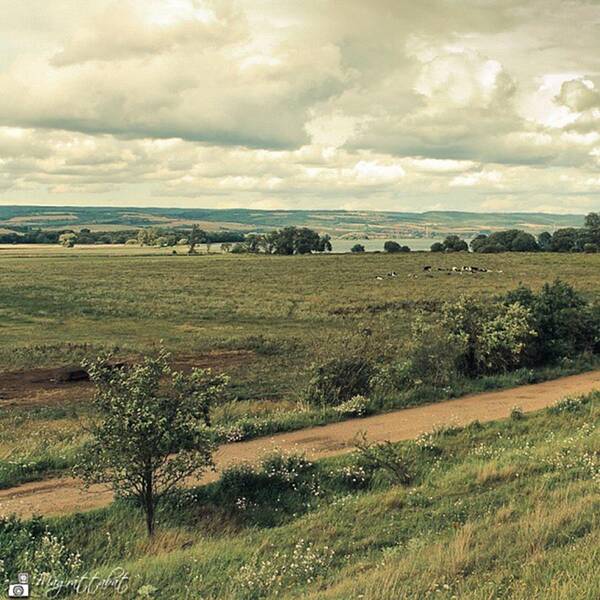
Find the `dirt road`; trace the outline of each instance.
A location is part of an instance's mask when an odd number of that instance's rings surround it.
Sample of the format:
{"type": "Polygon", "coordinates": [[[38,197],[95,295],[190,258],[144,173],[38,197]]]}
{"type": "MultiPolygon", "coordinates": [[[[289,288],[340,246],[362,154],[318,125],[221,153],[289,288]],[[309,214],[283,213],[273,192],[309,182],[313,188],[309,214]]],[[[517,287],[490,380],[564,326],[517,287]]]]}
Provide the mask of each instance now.
{"type": "MultiPolygon", "coordinates": [[[[396,411],[385,414],[287,433],[221,446],[215,457],[218,470],[240,461],[253,462],[270,449],[294,450],[303,451],[310,458],[321,458],[349,451],[353,447],[352,440],[360,431],[365,431],[370,440],[375,441],[411,439],[439,425],[450,424],[464,425],[474,420],[488,421],[507,417],[515,404],[527,412],[543,408],[566,396],[587,393],[600,388],[600,371],[594,371],[543,383],[523,386],[507,390],[477,394],[443,402],[396,411]]],[[[87,492],[81,490],[80,482],[71,478],[59,478],[25,484],[0,491],[0,516],[13,513],[26,518],[33,514],[56,515],[88,510],[106,505],[112,500],[112,493],[104,487],[94,486],[87,492]]],[[[206,482],[218,477],[218,472],[207,475],[202,481],[206,482]]]]}

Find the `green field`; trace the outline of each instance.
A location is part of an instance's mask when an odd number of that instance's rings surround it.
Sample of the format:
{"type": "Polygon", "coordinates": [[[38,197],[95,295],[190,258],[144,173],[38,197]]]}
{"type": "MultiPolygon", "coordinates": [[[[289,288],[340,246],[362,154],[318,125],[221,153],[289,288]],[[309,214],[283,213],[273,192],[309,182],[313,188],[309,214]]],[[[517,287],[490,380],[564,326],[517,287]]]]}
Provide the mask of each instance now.
{"type": "Polygon", "coordinates": [[[462,294],[480,296],[499,294],[523,282],[535,288],[558,277],[570,283],[590,297],[600,296],[598,281],[600,256],[576,254],[433,255],[425,252],[406,255],[341,255],[293,257],[261,256],[166,256],[150,253],[130,255],[111,250],[101,254],[78,250],[22,250],[0,252],[0,323],[4,345],[13,348],[49,344],[116,344],[143,350],[161,339],[174,351],[188,352],[207,348],[242,344],[248,336],[264,335],[282,339],[324,339],[329,333],[353,329],[358,321],[384,315],[389,325],[402,331],[411,303],[427,300],[451,300],[462,294]],[[486,267],[493,272],[478,274],[435,272],[428,276],[421,269],[426,265],[450,267],[465,264],[486,267]],[[386,278],[389,271],[395,271],[399,277],[386,278]]]}
{"type": "MultiPolygon", "coordinates": [[[[353,598],[597,598],[600,584],[593,567],[598,556],[598,397],[594,395],[579,405],[524,418],[434,436],[437,449],[431,455],[408,443],[416,463],[412,484],[401,487],[380,474],[360,484],[355,456],[308,467],[299,489],[282,488],[276,501],[259,474],[243,480],[257,498],[240,501],[234,478],[183,496],[181,505],[165,507],[155,540],[144,540],[142,521],[132,507],[122,503],[87,515],[50,520],[49,527],[64,541],[64,552],[81,552],[82,568],[108,570],[122,564],[133,576],[133,589],[146,588],[148,598],[259,598],[278,592],[278,597],[353,598]]],[[[556,278],[569,282],[591,300],[599,300],[600,255],[566,254],[439,255],[430,253],[302,256],[170,255],[144,249],[0,249],[0,382],[16,377],[13,371],[72,365],[107,348],[131,359],[164,344],[178,366],[211,366],[231,375],[227,401],[215,409],[216,427],[247,427],[246,437],[343,418],[330,409],[309,409],[301,403],[311,364],[343,352],[365,328],[398,359],[402,359],[416,312],[465,296],[480,298],[496,296],[525,283],[535,289],[556,278]],[[435,270],[466,265],[488,268],[490,272],[470,274],[435,270]]],[[[42,388],[34,382],[19,393],[0,398],[0,487],[50,476],[70,469],[85,438],[80,427],[90,415],[90,386],[42,388]]],[[[595,360],[586,358],[543,368],[460,382],[451,390],[399,394],[378,406],[381,410],[547,378],[592,367],[595,360]]],[[[24,541],[30,523],[0,527],[0,543],[12,536],[24,541]]]]}

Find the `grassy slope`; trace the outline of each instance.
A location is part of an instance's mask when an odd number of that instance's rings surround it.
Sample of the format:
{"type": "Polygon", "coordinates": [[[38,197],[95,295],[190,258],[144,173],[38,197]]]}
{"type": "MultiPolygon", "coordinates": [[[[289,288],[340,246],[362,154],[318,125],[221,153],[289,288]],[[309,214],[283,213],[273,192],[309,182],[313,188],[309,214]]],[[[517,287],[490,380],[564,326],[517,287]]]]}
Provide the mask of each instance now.
{"type": "Polygon", "coordinates": [[[119,564],[131,573],[133,589],[153,585],[155,598],[196,598],[215,599],[269,597],[277,589],[278,597],[344,599],[454,598],[483,600],[488,598],[549,599],[596,599],[600,592],[600,574],[596,568],[600,550],[598,524],[600,472],[600,393],[578,402],[518,419],[441,432],[429,438],[429,451],[411,443],[406,448],[416,458],[415,477],[410,486],[396,486],[378,475],[367,490],[355,490],[339,473],[356,462],[352,456],[318,464],[313,479],[319,483],[319,493],[277,492],[263,494],[253,508],[238,509],[219,483],[188,497],[175,511],[162,514],[160,532],[153,542],[145,540],[140,517],[121,504],[93,514],[51,521],[72,549],[81,551],[85,567],[107,571],[119,564]]]}

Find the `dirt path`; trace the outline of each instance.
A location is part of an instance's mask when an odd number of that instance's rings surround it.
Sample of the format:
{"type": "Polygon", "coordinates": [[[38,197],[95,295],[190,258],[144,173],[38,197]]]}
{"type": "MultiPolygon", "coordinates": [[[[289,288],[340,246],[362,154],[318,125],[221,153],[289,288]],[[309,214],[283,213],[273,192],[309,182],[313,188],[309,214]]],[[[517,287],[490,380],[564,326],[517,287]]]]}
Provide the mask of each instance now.
{"type": "MultiPolygon", "coordinates": [[[[537,384],[522,386],[507,390],[470,395],[461,398],[323,426],[222,446],[216,454],[216,462],[218,470],[240,461],[253,462],[270,449],[297,450],[314,459],[342,453],[353,449],[352,439],[361,431],[365,431],[370,440],[375,441],[411,439],[439,425],[448,424],[464,425],[474,420],[488,421],[507,417],[513,406],[517,405],[527,412],[543,408],[566,396],[587,393],[600,388],[600,371],[595,371],[537,384]]],[[[106,505],[112,500],[112,493],[104,487],[94,486],[87,492],[81,490],[79,481],[70,478],[60,478],[26,484],[0,491],[0,516],[14,513],[26,518],[33,514],[56,515],[88,510],[106,505]]],[[[218,477],[218,472],[207,475],[202,481],[207,482],[218,477]]]]}

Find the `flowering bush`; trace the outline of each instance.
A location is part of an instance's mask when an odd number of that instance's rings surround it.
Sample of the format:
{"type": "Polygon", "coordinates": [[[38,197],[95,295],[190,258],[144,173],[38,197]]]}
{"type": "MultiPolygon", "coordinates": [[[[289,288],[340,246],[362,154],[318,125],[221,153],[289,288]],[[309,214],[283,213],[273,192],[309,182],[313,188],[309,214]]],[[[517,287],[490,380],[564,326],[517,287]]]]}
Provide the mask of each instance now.
{"type": "Polygon", "coordinates": [[[364,416],[369,411],[370,403],[369,399],[361,395],[355,395],[350,399],[335,407],[334,410],[338,413],[344,416],[353,416],[357,417],[364,416]]]}
{"type": "Polygon", "coordinates": [[[242,566],[236,583],[244,599],[250,600],[282,594],[297,585],[310,584],[325,574],[330,566],[334,554],[333,550],[326,546],[321,548],[303,540],[299,540],[290,553],[274,553],[267,559],[260,560],[256,559],[254,563],[242,566]]]}

